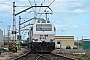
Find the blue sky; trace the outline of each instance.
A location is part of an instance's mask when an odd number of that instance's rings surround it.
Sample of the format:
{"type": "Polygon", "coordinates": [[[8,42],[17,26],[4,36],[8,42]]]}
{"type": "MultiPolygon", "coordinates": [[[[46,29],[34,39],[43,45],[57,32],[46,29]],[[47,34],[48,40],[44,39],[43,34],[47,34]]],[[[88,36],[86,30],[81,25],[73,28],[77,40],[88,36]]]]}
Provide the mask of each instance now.
{"type": "MultiPolygon", "coordinates": [[[[51,22],[55,25],[56,29],[56,35],[58,35],[62,36],[62,32],[63,30],[63,35],[67,36],[67,35],[71,36],[71,35],[75,36],[75,40],[76,40],[78,36],[79,39],[81,39],[83,35],[84,38],[90,38],[90,0],[55,0],[55,2],[51,5],[50,6],[50,8],[53,10],[53,14],[52,15],[48,15],[49,18],[51,22]]],[[[0,29],[4,30],[5,29],[7,33],[7,25],[11,25],[11,31],[12,29],[12,21],[13,23],[12,16],[12,3],[13,1],[17,3],[15,4],[18,6],[30,6],[29,2],[27,1],[29,0],[0,0],[0,21],[1,21],[4,23],[0,23],[0,29]]],[[[21,17],[26,18],[31,18],[35,15],[31,15],[34,13],[24,13],[20,14],[21,17]]],[[[26,8],[28,7],[17,7],[16,8],[16,13],[26,8]]],[[[37,5],[41,5],[39,4],[43,1],[37,0],[35,0],[37,5]]],[[[46,0],[47,3],[43,3],[47,5],[48,5],[51,4],[47,2],[52,2],[54,0],[49,1],[51,0],[46,0]]],[[[17,28],[18,30],[18,16],[16,16],[17,28]]],[[[34,4],[34,0],[30,0],[32,4],[33,6],[34,4]]],[[[45,18],[45,15],[40,16],[45,18]]],[[[34,9],[27,11],[28,12],[33,10],[34,9]]],[[[24,20],[26,19],[22,19],[22,23],[24,20]]],[[[43,10],[42,8],[41,10],[43,10]]]]}

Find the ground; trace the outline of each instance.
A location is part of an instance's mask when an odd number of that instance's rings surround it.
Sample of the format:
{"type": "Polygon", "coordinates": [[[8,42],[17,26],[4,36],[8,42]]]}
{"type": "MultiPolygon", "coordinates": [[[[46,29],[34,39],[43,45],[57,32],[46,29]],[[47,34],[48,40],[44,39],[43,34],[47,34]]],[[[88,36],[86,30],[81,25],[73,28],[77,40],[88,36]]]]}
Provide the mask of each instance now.
{"type": "Polygon", "coordinates": [[[88,50],[84,50],[81,48],[77,49],[56,49],[53,51],[52,52],[52,53],[57,54],[62,54],[66,56],[70,56],[71,58],[80,59],[84,59],[85,60],[90,59],[90,51],[88,50]]]}
{"type": "Polygon", "coordinates": [[[28,52],[28,50],[24,48],[21,48],[21,50],[19,50],[15,53],[11,52],[7,52],[1,53],[0,58],[0,60],[10,60],[19,56],[24,54],[24,53],[28,52]]]}

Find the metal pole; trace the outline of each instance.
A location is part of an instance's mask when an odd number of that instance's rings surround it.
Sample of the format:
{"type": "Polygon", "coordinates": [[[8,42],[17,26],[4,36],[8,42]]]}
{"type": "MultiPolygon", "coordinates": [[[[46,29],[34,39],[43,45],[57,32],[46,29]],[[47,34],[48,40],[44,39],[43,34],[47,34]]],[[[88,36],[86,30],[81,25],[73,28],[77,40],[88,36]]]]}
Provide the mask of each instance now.
{"type": "Polygon", "coordinates": [[[47,21],[47,11],[45,9],[46,19],[47,21]]]}
{"type": "Polygon", "coordinates": [[[82,35],[82,39],[83,41],[83,37],[82,35]]]}
{"type": "Polygon", "coordinates": [[[8,46],[9,48],[9,44],[10,36],[10,25],[7,26],[8,34],[8,46]]]}
{"type": "Polygon", "coordinates": [[[78,37],[77,38],[78,47],[79,49],[79,44],[78,37]]]}
{"type": "Polygon", "coordinates": [[[15,43],[16,37],[16,26],[15,15],[15,2],[13,2],[13,30],[12,31],[13,43],[15,43]],[[15,40],[14,41],[14,39],[15,39],[15,40]]]}
{"type": "Polygon", "coordinates": [[[20,25],[21,21],[21,17],[19,15],[19,51],[20,49],[20,44],[21,36],[20,25]]]}
{"type": "Polygon", "coordinates": [[[46,10],[45,9],[46,19],[47,21],[47,14],[48,14],[46,10]]]}

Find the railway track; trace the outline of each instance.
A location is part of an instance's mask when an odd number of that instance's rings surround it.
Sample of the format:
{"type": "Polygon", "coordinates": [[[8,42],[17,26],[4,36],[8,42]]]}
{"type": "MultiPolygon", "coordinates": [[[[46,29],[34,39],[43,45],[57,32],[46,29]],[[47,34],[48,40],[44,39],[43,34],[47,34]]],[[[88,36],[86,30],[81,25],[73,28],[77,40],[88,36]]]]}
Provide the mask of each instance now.
{"type": "Polygon", "coordinates": [[[28,54],[25,54],[17,58],[11,60],[75,60],[73,59],[72,59],[64,57],[58,55],[52,54],[40,54],[36,53],[38,54],[26,53],[28,54]]]}

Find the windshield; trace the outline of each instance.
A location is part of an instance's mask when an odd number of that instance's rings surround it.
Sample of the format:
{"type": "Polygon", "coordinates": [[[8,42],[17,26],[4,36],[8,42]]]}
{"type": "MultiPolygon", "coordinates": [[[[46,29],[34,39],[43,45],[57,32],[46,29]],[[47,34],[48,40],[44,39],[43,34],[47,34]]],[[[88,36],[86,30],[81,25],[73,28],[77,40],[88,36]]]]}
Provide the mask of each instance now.
{"type": "Polygon", "coordinates": [[[36,24],[36,31],[52,31],[52,27],[51,24],[36,24]]]}

